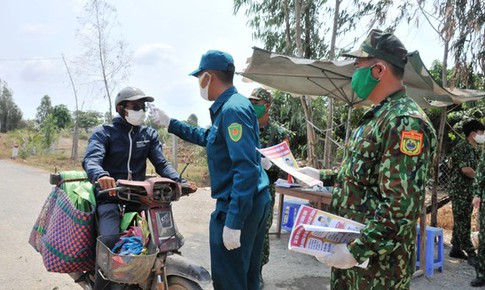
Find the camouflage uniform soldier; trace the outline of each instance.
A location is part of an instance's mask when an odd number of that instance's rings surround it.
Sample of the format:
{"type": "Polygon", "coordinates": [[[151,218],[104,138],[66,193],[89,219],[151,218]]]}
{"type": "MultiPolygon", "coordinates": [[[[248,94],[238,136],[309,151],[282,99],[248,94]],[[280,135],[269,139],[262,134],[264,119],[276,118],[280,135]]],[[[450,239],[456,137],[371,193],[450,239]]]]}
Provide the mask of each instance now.
{"type": "Polygon", "coordinates": [[[463,132],[467,140],[462,140],[454,147],[451,155],[452,167],[449,193],[452,201],[453,217],[454,221],[452,239],[452,248],[449,255],[453,258],[468,259],[468,263],[473,266],[475,265],[476,255],[474,247],[471,241],[471,217],[473,209],[472,203],[473,195],[473,181],[475,177],[475,170],[477,169],[480,159],[480,151],[474,138],[481,136],[485,130],[485,126],[477,120],[472,120],[463,124],[463,132]]]}
{"type": "Polygon", "coordinates": [[[344,56],[356,58],[355,63],[356,69],[352,77],[352,86],[358,98],[370,100],[375,106],[367,112],[354,132],[335,185],[331,207],[334,213],[365,224],[360,238],[349,244],[335,245],[332,254],[317,257],[320,261],[332,267],[331,289],[409,289],[411,278],[415,270],[416,260],[415,252],[417,219],[419,218],[425,195],[425,186],[429,173],[429,165],[433,156],[436,143],[435,131],[426,115],[414,101],[406,95],[406,90],[402,83],[407,52],[400,40],[392,34],[373,29],[358,50],[344,56]],[[354,267],[368,259],[370,264],[366,268],[354,267]]]}
{"type": "MultiPolygon", "coordinates": [[[[476,176],[474,180],[473,189],[474,197],[472,201],[474,207],[479,209],[479,226],[480,228],[479,233],[479,237],[478,254],[476,257],[475,269],[476,271],[476,278],[469,283],[473,287],[480,287],[485,286],[485,211],[485,168],[484,155],[482,155],[481,160],[476,172],[476,176]]],[[[485,143],[485,136],[482,131],[482,134],[480,134],[475,137],[475,141],[480,144],[485,143]]]]}
{"type": "MultiPolygon", "coordinates": [[[[284,141],[289,142],[289,131],[269,120],[269,110],[271,106],[271,94],[266,90],[262,88],[258,88],[254,90],[249,98],[256,112],[260,128],[260,136],[261,148],[269,147],[280,143],[284,141]]],[[[275,186],[274,184],[281,174],[281,170],[276,166],[271,166],[271,162],[262,156],[262,164],[269,178],[270,188],[271,202],[264,240],[260,279],[260,286],[263,287],[262,267],[269,262],[270,247],[269,238],[269,231],[272,225],[275,200],[275,186]]]]}

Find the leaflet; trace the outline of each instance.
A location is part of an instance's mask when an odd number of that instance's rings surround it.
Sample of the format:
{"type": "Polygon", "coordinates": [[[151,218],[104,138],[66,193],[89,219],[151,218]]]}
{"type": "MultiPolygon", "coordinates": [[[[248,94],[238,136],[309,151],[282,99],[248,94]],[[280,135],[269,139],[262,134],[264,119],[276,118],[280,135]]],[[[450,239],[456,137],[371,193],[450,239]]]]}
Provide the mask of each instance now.
{"type": "Polygon", "coordinates": [[[297,170],[299,167],[287,143],[284,141],[276,145],[270,147],[259,149],[257,148],[258,151],[267,158],[275,165],[287,173],[301,181],[309,186],[323,186],[323,182],[320,181],[300,172],[297,170]]]}
{"type": "MultiPolygon", "coordinates": [[[[345,243],[347,244],[360,237],[360,231],[365,225],[327,212],[303,205],[299,209],[290,237],[288,246],[289,250],[311,255],[321,255],[327,253],[332,253],[333,248],[336,244],[345,243]]],[[[368,260],[358,266],[366,268],[368,260]]]]}

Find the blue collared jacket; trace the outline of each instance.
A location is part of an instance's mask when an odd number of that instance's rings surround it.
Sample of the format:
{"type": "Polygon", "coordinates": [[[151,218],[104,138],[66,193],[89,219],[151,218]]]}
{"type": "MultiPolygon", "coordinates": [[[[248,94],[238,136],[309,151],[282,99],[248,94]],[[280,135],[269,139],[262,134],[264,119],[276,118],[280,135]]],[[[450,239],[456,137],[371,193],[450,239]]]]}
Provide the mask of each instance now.
{"type": "Polygon", "coordinates": [[[129,173],[130,171],[132,180],[144,181],[146,176],[146,164],[147,158],[153,164],[158,174],[179,182],[180,176],[170,163],[164,156],[162,152],[162,146],[159,140],[159,136],[156,130],[152,128],[144,126],[133,126],[117,115],[113,120],[113,125],[103,125],[97,128],[89,139],[87,150],[82,163],[90,181],[93,183],[103,176],[110,176],[116,179],[129,179],[129,173]]]}
{"type": "Polygon", "coordinates": [[[217,199],[217,208],[227,213],[225,225],[233,229],[241,229],[252,208],[254,198],[261,194],[267,193],[269,181],[267,176],[261,165],[261,155],[255,148],[260,148],[259,135],[259,126],[255,111],[247,98],[238,93],[235,87],[231,87],[221,94],[212,105],[210,111],[212,126],[208,129],[192,126],[171,118],[168,130],[185,140],[206,147],[207,156],[211,185],[212,197],[217,199]]]}

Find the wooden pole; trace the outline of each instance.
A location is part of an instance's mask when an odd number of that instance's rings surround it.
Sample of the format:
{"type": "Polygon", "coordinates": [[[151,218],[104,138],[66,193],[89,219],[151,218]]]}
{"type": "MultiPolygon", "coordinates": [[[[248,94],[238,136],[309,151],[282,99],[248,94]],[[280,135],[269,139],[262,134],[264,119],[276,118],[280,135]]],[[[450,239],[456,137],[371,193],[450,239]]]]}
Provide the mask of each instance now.
{"type": "Polygon", "coordinates": [[[447,109],[445,106],[442,110],[440,117],[440,123],[438,135],[438,142],[434,160],[433,165],[434,170],[433,174],[434,182],[432,190],[431,203],[432,207],[431,220],[431,226],[436,227],[437,225],[437,214],[438,206],[437,195],[437,191],[439,183],[439,164],[441,159],[442,151],[442,143],[443,143],[446,120],[447,109]]]}

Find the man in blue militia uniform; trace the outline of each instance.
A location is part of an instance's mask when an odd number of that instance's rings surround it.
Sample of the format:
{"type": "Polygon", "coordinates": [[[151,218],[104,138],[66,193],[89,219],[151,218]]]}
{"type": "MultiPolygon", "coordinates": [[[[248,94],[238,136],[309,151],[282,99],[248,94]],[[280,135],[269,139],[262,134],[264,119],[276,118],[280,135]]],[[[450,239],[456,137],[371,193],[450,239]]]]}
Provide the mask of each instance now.
{"type": "Polygon", "coordinates": [[[259,290],[259,274],[264,236],[270,200],[268,190],[268,178],[261,166],[261,157],[256,148],[260,148],[258,121],[255,112],[247,98],[238,93],[233,85],[234,63],[230,55],[221,51],[210,50],[202,56],[198,69],[190,74],[198,78],[201,94],[204,99],[214,102],[210,108],[212,126],[208,129],[192,126],[169,117],[162,110],[155,108],[153,121],[163,127],[168,127],[168,131],[187,141],[206,147],[212,194],[213,198],[217,199],[215,211],[211,215],[210,230],[211,269],[214,287],[217,290],[259,290]]]}

